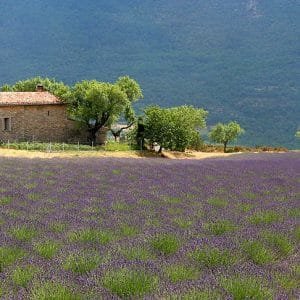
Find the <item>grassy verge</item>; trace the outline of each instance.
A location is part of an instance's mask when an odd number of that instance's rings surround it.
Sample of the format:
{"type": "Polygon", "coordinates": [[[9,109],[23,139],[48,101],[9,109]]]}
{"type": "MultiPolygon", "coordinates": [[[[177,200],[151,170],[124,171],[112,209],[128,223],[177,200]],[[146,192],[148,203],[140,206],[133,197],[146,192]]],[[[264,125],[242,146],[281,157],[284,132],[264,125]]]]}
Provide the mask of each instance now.
{"type": "Polygon", "coordinates": [[[105,145],[97,146],[93,147],[89,145],[79,144],[54,143],[28,142],[10,143],[6,143],[0,144],[0,148],[4,149],[23,150],[31,151],[54,152],[58,152],[81,151],[126,151],[135,150],[135,147],[129,144],[125,143],[119,143],[110,141],[105,145]]]}

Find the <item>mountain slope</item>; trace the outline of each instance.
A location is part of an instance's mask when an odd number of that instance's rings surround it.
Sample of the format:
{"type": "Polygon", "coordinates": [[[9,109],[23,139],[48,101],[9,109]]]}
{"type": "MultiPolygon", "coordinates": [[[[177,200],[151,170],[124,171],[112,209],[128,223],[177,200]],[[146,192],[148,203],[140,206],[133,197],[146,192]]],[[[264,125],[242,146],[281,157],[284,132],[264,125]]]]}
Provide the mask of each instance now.
{"type": "Polygon", "coordinates": [[[206,108],[210,113],[208,122],[210,126],[218,121],[238,120],[247,131],[240,143],[283,145],[294,148],[299,146],[294,136],[296,130],[300,125],[300,35],[300,5],[298,0],[230,0],[226,1],[172,0],[89,0],[85,1],[67,0],[17,0],[0,2],[0,36],[1,40],[0,53],[0,84],[12,83],[20,79],[38,75],[58,78],[70,84],[78,80],[95,78],[101,80],[114,81],[119,75],[128,74],[137,79],[144,89],[145,98],[140,107],[152,103],[168,106],[186,103],[206,108]]]}

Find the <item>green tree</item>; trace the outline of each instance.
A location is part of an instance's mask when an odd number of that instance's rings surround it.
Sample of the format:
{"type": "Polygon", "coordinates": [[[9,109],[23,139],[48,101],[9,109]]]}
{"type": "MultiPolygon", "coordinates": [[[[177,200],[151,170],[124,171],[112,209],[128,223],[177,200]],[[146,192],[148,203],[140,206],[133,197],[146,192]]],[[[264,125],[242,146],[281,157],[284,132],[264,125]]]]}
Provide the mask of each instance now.
{"type": "Polygon", "coordinates": [[[127,106],[125,108],[119,119],[125,120],[127,122],[126,123],[123,127],[122,125],[116,128],[111,127],[110,129],[116,141],[119,138],[123,130],[127,129],[133,126],[136,122],[136,117],[135,112],[132,106],[132,104],[142,98],[143,98],[143,94],[141,89],[138,83],[134,80],[127,76],[123,76],[125,77],[120,77],[116,83],[116,85],[120,87],[121,90],[125,92],[128,98],[129,102],[127,106]]]}
{"type": "Polygon", "coordinates": [[[211,140],[218,143],[223,143],[224,147],[224,152],[226,152],[227,144],[232,141],[234,140],[240,135],[244,133],[244,129],[240,127],[240,126],[237,122],[233,121],[226,124],[219,123],[213,127],[209,135],[211,140]]]}
{"type": "Polygon", "coordinates": [[[35,77],[27,79],[16,82],[14,85],[5,85],[1,87],[1,91],[6,92],[10,91],[23,92],[32,92],[36,91],[36,87],[41,84],[45,89],[59,98],[63,101],[68,101],[68,100],[70,96],[70,87],[66,85],[62,82],[59,82],[54,79],[38,77],[35,77]]]}
{"type": "Polygon", "coordinates": [[[86,128],[89,134],[88,138],[90,143],[96,144],[96,136],[99,130],[105,127],[110,128],[113,123],[119,118],[121,114],[125,114],[132,109],[132,103],[142,96],[141,91],[137,83],[132,79],[128,77],[121,77],[115,84],[100,82],[94,80],[90,81],[85,81],[75,84],[72,90],[72,96],[70,102],[70,113],[73,118],[86,128]]]}
{"type": "Polygon", "coordinates": [[[295,136],[298,138],[300,138],[300,130],[296,132],[295,136]]]}
{"type": "Polygon", "coordinates": [[[197,109],[192,106],[182,106],[164,109],[157,106],[151,106],[145,109],[145,119],[144,123],[145,129],[145,138],[152,144],[157,142],[160,146],[159,152],[161,152],[162,148],[179,151],[184,151],[195,139],[195,134],[198,134],[197,130],[206,126],[205,120],[207,115],[206,111],[202,109],[197,109]]]}

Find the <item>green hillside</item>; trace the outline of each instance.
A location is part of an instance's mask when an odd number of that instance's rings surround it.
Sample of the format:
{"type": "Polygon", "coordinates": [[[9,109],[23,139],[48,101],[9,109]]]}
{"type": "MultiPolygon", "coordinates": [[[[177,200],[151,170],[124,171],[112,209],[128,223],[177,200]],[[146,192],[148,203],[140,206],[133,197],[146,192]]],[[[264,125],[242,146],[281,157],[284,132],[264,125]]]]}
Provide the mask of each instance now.
{"type": "Polygon", "coordinates": [[[56,78],[70,84],[83,79],[94,79],[112,81],[121,75],[127,74],[133,77],[140,83],[144,90],[145,99],[140,103],[140,107],[155,103],[164,106],[178,105],[185,103],[203,107],[210,112],[208,122],[209,126],[218,121],[237,120],[246,129],[246,133],[238,143],[254,145],[281,145],[293,148],[299,148],[299,141],[295,137],[295,133],[300,127],[300,6],[299,0],[275,0],[271,1],[259,0],[122,0],[88,0],[84,1],[72,0],[16,0],[0,2],[0,84],[13,83],[18,80],[38,75],[56,78]]]}

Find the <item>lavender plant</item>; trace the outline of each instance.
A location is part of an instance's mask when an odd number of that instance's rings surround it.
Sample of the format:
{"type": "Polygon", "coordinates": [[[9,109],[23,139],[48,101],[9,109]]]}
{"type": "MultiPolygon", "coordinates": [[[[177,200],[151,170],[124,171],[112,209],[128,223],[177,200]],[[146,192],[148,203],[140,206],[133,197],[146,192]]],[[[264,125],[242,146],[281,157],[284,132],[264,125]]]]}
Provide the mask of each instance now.
{"type": "Polygon", "coordinates": [[[0,158],[0,294],[3,299],[116,299],[120,298],[161,299],[298,299],[300,295],[298,280],[300,272],[298,265],[299,236],[300,157],[299,153],[279,154],[247,154],[220,159],[192,160],[93,158],[44,159],[0,158]]]}

